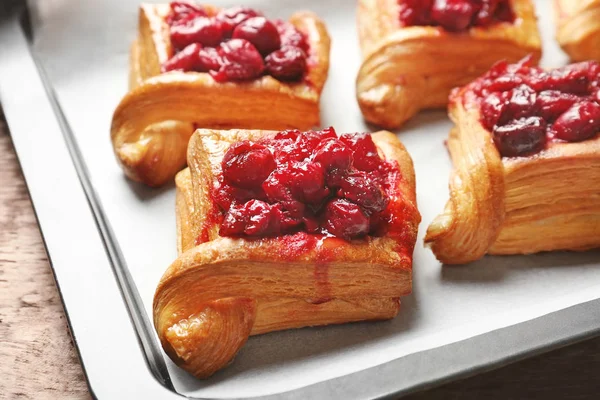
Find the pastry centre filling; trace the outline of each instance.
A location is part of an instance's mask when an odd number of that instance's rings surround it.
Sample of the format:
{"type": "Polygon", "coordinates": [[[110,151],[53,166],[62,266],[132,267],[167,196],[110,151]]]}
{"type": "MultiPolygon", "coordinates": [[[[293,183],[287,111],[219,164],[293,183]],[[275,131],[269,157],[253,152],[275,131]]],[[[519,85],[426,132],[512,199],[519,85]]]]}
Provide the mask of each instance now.
{"type": "Polygon", "coordinates": [[[516,64],[509,65],[505,62],[498,63],[482,77],[470,84],[470,88],[480,108],[481,122],[486,129],[492,132],[495,144],[502,156],[509,157],[534,154],[544,149],[550,141],[580,142],[596,137],[600,131],[600,63],[591,61],[573,64],[548,71],[533,65],[529,56],[516,64]]]}
{"type": "Polygon", "coordinates": [[[300,132],[294,129],[277,133],[274,137],[253,142],[246,140],[232,144],[224,156],[221,164],[222,170],[212,191],[213,202],[218,206],[222,216],[220,235],[238,237],[259,237],[276,236],[300,232],[333,236],[348,240],[384,234],[392,216],[387,209],[395,189],[395,181],[399,173],[397,165],[381,158],[370,134],[346,134],[338,136],[332,127],[321,131],[300,132]]]}
{"type": "Polygon", "coordinates": [[[261,12],[245,7],[234,7],[223,9],[215,13],[193,3],[175,1],[170,3],[171,9],[166,21],[169,26],[170,38],[174,53],[172,57],[162,65],[162,72],[178,70],[185,71],[208,72],[217,82],[253,80],[263,75],[269,75],[281,81],[301,81],[307,71],[307,57],[309,46],[305,35],[288,22],[280,20],[268,20],[261,12]]]}
{"type": "Polygon", "coordinates": [[[483,27],[500,22],[513,22],[515,17],[509,0],[399,0],[399,14],[400,22],[405,26],[440,26],[449,31],[456,32],[465,31],[472,27],[483,27]]]}

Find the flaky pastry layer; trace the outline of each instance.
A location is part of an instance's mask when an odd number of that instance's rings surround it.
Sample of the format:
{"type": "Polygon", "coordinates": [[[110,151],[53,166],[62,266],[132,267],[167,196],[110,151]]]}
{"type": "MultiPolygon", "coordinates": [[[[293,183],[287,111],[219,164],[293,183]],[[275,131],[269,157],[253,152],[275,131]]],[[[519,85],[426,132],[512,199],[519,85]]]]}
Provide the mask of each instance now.
{"type": "MultiPolygon", "coordinates": [[[[169,29],[165,19],[169,12],[168,4],[140,6],[139,34],[131,49],[130,72],[129,76],[130,90],[121,101],[114,113],[111,128],[111,139],[117,159],[128,178],[158,187],[173,178],[186,164],[186,150],[188,141],[196,126],[215,128],[307,129],[320,124],[319,107],[320,95],[328,75],[330,41],[325,25],[313,12],[300,12],[293,14],[289,21],[307,35],[310,51],[308,58],[308,71],[303,81],[296,83],[283,83],[268,75],[250,82],[234,82],[218,83],[207,73],[173,71],[160,74],[161,65],[170,58],[173,52],[169,36],[169,29]]],[[[205,6],[209,13],[217,13],[217,8],[205,6]]]]}
{"type": "Polygon", "coordinates": [[[550,143],[546,150],[529,157],[502,158],[494,145],[491,133],[481,125],[478,106],[471,104],[464,105],[459,96],[449,107],[450,116],[455,125],[448,138],[448,146],[454,166],[450,180],[450,198],[444,210],[429,226],[425,240],[440,261],[447,264],[462,264],[477,260],[487,254],[527,254],[545,251],[564,250],[584,250],[600,247],[600,137],[577,143],[550,143]]]}
{"type": "Polygon", "coordinates": [[[441,28],[424,26],[401,27],[398,0],[359,0],[357,13],[360,44],[364,60],[359,71],[356,82],[358,103],[366,120],[386,128],[397,128],[422,109],[446,107],[451,89],[466,84],[489,69],[496,61],[503,60],[514,62],[531,53],[536,63],[541,56],[541,43],[537,27],[534,8],[530,0],[515,0],[511,1],[516,17],[514,24],[502,23],[483,28],[475,27],[464,33],[457,34],[449,33],[441,28]]]}
{"type": "Polygon", "coordinates": [[[555,15],[557,30],[556,37],[563,50],[570,56],[573,61],[580,61],[595,60],[600,61],[600,0],[554,0],[555,15]]]}
{"type": "Polygon", "coordinates": [[[189,167],[177,175],[177,221],[179,257],[167,270],[158,286],[154,300],[154,323],[164,349],[176,363],[197,377],[206,377],[226,365],[243,345],[249,336],[277,330],[364,320],[390,319],[398,313],[400,296],[411,293],[412,255],[420,217],[416,207],[414,169],[409,155],[393,134],[386,132],[373,133],[373,139],[385,159],[397,161],[402,177],[390,202],[403,213],[397,216],[403,226],[393,235],[349,242],[334,238],[324,238],[303,234],[253,240],[218,236],[219,224],[210,218],[213,205],[209,194],[223,155],[231,143],[245,139],[256,139],[269,136],[275,132],[238,130],[230,131],[198,130],[191,139],[188,152],[189,167]],[[221,357],[216,362],[209,359],[218,353],[221,357]]]}

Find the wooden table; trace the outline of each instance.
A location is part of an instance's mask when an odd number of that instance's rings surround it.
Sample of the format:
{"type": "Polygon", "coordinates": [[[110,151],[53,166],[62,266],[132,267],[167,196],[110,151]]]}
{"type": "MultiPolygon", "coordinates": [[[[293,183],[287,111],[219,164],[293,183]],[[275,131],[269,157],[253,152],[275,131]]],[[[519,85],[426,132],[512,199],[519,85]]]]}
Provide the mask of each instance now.
{"type": "MultiPolygon", "coordinates": [[[[0,113],[0,398],[39,399],[86,399],[90,397],[79,361],[70,336],[62,305],[54,281],[24,181],[15,155],[7,128],[0,113]]],[[[596,338],[498,369],[411,396],[410,400],[433,399],[600,399],[600,338],[596,338]]]]}

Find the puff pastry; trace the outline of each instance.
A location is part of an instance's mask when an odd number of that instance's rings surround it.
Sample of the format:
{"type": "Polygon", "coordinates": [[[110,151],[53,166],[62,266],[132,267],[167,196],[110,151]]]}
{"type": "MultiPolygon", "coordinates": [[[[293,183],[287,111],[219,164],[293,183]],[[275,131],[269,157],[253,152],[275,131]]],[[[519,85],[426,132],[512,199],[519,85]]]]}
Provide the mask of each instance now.
{"type": "Polygon", "coordinates": [[[403,0],[358,0],[358,30],[363,59],[356,81],[357,99],[364,118],[368,121],[386,128],[397,128],[421,110],[446,107],[450,90],[455,87],[464,85],[484,72],[499,60],[505,59],[513,62],[531,53],[537,63],[541,55],[541,44],[533,5],[530,0],[511,0],[515,18],[514,23],[498,23],[483,27],[474,27],[463,33],[453,33],[436,26],[416,26],[402,27],[399,16],[399,5],[403,0]]]}
{"type": "Polygon", "coordinates": [[[595,60],[600,61],[600,0],[554,0],[557,31],[556,36],[559,43],[563,49],[574,61],[595,60]]]}
{"type": "MultiPolygon", "coordinates": [[[[161,66],[173,55],[173,47],[170,41],[169,28],[166,19],[170,12],[169,4],[148,5],[143,3],[140,7],[138,37],[131,47],[130,60],[130,90],[120,102],[114,113],[111,128],[111,139],[117,159],[127,176],[131,179],[152,186],[159,186],[173,178],[185,165],[187,143],[196,126],[216,128],[260,128],[264,129],[309,128],[320,124],[319,105],[320,95],[328,75],[330,41],[325,25],[315,14],[308,12],[297,12],[288,19],[297,29],[306,35],[309,46],[308,56],[309,64],[304,80],[296,83],[279,81],[270,76],[264,76],[249,82],[216,82],[208,73],[175,71],[161,74],[161,66]]],[[[218,8],[210,6],[203,6],[210,13],[216,13],[218,8]]]]}
{"type": "MultiPolygon", "coordinates": [[[[526,141],[518,145],[528,146],[533,154],[503,157],[495,143],[499,139],[494,135],[507,133],[507,129],[500,129],[497,121],[493,133],[484,126],[481,109],[476,102],[472,84],[453,92],[449,107],[450,117],[455,124],[450,134],[447,144],[454,166],[450,180],[450,198],[443,212],[429,226],[425,240],[440,261],[447,264],[464,264],[478,259],[486,254],[497,255],[524,254],[557,250],[584,250],[600,247],[600,134],[600,119],[584,113],[573,118],[574,113],[584,107],[591,107],[600,118],[600,106],[584,95],[580,99],[569,93],[558,95],[555,89],[536,94],[520,85],[513,89],[503,111],[522,112],[513,106],[519,103],[554,123],[548,126],[548,142],[538,142],[534,139],[539,117],[524,117],[516,122],[529,125],[526,141]],[[571,102],[582,101],[585,106],[553,103],[547,102],[549,94],[571,102]],[[560,130],[558,124],[567,121],[580,129],[570,131],[560,130]],[[550,103],[561,116],[547,117],[550,103]],[[595,123],[596,127],[585,135],[581,135],[595,123]],[[565,132],[582,137],[565,137],[565,132]]],[[[586,64],[576,65],[549,72],[526,72],[517,76],[550,78],[550,84],[557,85],[551,79],[558,76],[563,77],[583,71],[586,64]]],[[[595,66],[596,81],[588,84],[593,91],[600,81],[600,66],[595,66]]],[[[574,82],[582,82],[582,77],[569,78],[574,82]]],[[[537,85],[548,84],[537,79],[537,85]]],[[[493,91],[484,87],[484,94],[493,91]]],[[[510,68],[527,68],[522,65],[510,68]]],[[[514,121],[505,126],[513,127],[514,121]]],[[[491,115],[489,110],[483,117],[491,115]]]]}
{"type": "Polygon", "coordinates": [[[381,237],[370,237],[349,242],[335,237],[320,237],[305,233],[256,239],[223,237],[219,235],[219,223],[210,216],[215,206],[210,194],[211,188],[219,173],[223,156],[232,143],[269,137],[275,132],[255,130],[198,130],[190,140],[188,152],[188,168],[177,174],[177,224],[179,256],[162,277],[154,297],[154,323],[162,345],[171,359],[194,376],[204,378],[228,364],[250,336],[285,329],[363,320],[391,319],[399,312],[399,297],[411,292],[412,253],[420,217],[416,208],[414,172],[411,159],[402,145],[392,133],[382,131],[371,135],[380,153],[387,160],[397,163],[401,176],[389,207],[398,211],[395,218],[401,229],[381,237]]]}

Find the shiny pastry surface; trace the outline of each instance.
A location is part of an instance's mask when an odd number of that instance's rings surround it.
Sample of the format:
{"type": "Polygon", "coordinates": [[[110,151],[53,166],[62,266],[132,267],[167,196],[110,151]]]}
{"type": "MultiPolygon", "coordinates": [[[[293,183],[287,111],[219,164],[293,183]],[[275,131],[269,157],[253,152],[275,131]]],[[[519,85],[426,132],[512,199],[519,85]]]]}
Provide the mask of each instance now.
{"type": "MultiPolygon", "coordinates": [[[[357,99],[364,117],[368,121],[387,128],[395,128],[400,126],[422,109],[445,107],[451,89],[468,83],[486,71],[496,62],[503,59],[514,62],[531,53],[536,63],[541,55],[541,44],[536,22],[534,7],[531,0],[514,0],[510,2],[514,19],[510,21],[496,20],[484,26],[473,26],[458,32],[448,30],[441,26],[422,26],[418,23],[407,27],[400,16],[404,6],[413,2],[392,0],[360,0],[357,13],[360,45],[363,53],[363,62],[357,78],[357,99]]],[[[467,21],[472,25],[479,14],[473,14],[467,21]]],[[[457,3],[472,3],[466,0],[461,0],[457,3]]]]}
{"type": "MultiPolygon", "coordinates": [[[[324,24],[315,14],[308,12],[296,12],[287,22],[273,21],[279,34],[281,48],[267,55],[271,60],[271,67],[267,68],[267,60],[260,59],[261,76],[251,77],[253,57],[248,62],[246,55],[259,50],[247,39],[260,43],[248,33],[252,27],[244,29],[245,38],[232,38],[218,43],[219,49],[194,42],[179,50],[172,42],[173,33],[170,25],[181,27],[185,34],[194,33],[194,29],[206,34],[206,21],[214,21],[218,15],[231,16],[235,22],[240,15],[260,14],[260,12],[239,7],[223,10],[208,5],[193,6],[210,17],[190,13],[189,26],[182,22],[178,25],[173,21],[175,9],[184,22],[185,13],[174,5],[167,4],[149,5],[140,5],[139,34],[131,49],[130,70],[130,91],[121,101],[114,113],[111,128],[111,139],[117,159],[128,177],[152,186],[159,186],[170,180],[186,163],[185,153],[188,140],[196,127],[284,129],[291,128],[307,129],[320,124],[319,99],[328,73],[330,40],[324,24]],[[305,58],[298,57],[300,47],[305,58]],[[263,70],[272,71],[267,75],[263,74],[263,70]]],[[[187,44],[185,35],[176,36],[178,47],[187,44]]],[[[190,35],[193,39],[208,43],[204,36],[190,35]]]]}
{"type": "Polygon", "coordinates": [[[556,37],[563,50],[570,56],[573,61],[582,61],[593,60],[600,61],[600,0],[553,0],[555,12],[556,28],[556,37]]]}
{"type": "MultiPolygon", "coordinates": [[[[377,236],[361,234],[356,237],[340,237],[330,232],[313,230],[304,220],[286,233],[257,232],[262,218],[242,219],[249,231],[244,230],[229,236],[222,231],[225,212],[214,198],[215,188],[219,188],[224,166],[233,170],[226,173],[235,184],[235,189],[255,191],[250,197],[256,196],[257,184],[269,180],[264,169],[250,170],[243,180],[234,158],[272,168],[266,149],[276,149],[272,142],[278,135],[295,136],[294,142],[307,139],[339,145],[331,135],[333,130],[306,135],[295,132],[198,130],[191,139],[188,151],[189,167],[177,175],[177,221],[179,257],[168,269],[158,285],[154,301],[154,323],[164,349],[176,363],[197,377],[206,377],[228,364],[250,335],[299,327],[392,318],[399,312],[399,296],[411,293],[412,257],[420,216],[416,208],[414,172],[411,159],[400,142],[390,132],[379,132],[371,135],[379,160],[370,159],[380,165],[390,164],[395,171],[386,195],[388,199],[385,209],[392,218],[388,223],[392,228],[377,236]],[[254,154],[239,151],[253,146],[254,154]]],[[[298,159],[291,164],[313,162],[325,167],[325,177],[336,175],[334,171],[349,170],[363,165],[336,163],[344,157],[317,158],[317,152],[308,151],[303,154],[290,152],[291,156],[298,159]]],[[[291,195],[300,204],[307,204],[311,190],[302,192],[294,188],[299,179],[276,186],[291,195]]],[[[274,208],[281,207],[282,202],[265,197],[260,201],[274,208]]],[[[331,200],[357,205],[363,214],[369,212],[352,199],[336,199],[331,200]]],[[[353,226],[351,217],[338,226],[353,226]]],[[[269,176],[288,170],[276,167],[269,176]]],[[[336,150],[328,148],[327,152],[340,155],[336,150]]],[[[323,181],[320,190],[330,189],[323,181]]]]}
{"type": "Polygon", "coordinates": [[[487,254],[525,254],[557,250],[583,250],[600,247],[600,126],[597,113],[592,116],[586,112],[597,109],[597,99],[588,93],[596,93],[600,71],[596,63],[582,63],[544,72],[527,64],[527,59],[513,65],[499,64],[479,80],[453,92],[448,113],[455,124],[447,143],[454,166],[450,181],[450,198],[443,212],[429,226],[425,240],[440,261],[447,264],[461,264],[477,260],[487,254]],[[507,95],[498,96],[499,84],[507,95]]]}

